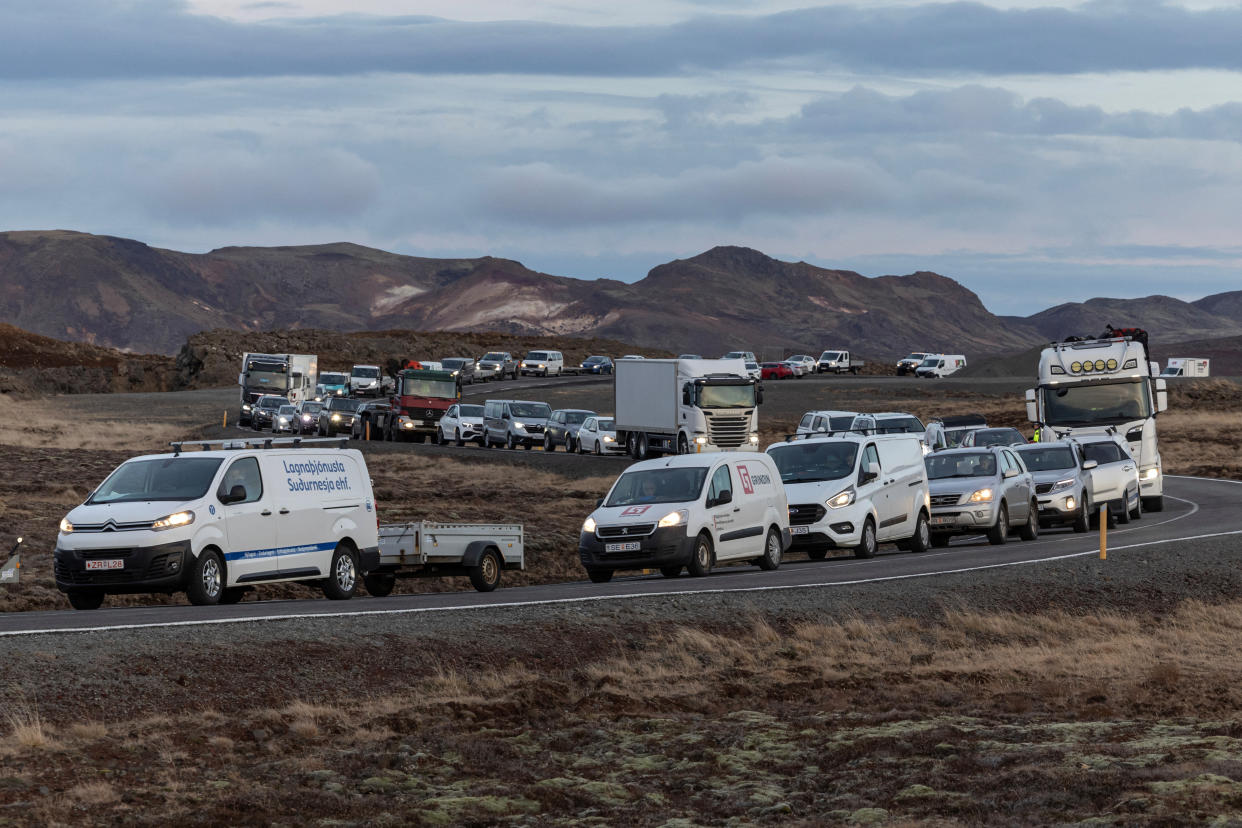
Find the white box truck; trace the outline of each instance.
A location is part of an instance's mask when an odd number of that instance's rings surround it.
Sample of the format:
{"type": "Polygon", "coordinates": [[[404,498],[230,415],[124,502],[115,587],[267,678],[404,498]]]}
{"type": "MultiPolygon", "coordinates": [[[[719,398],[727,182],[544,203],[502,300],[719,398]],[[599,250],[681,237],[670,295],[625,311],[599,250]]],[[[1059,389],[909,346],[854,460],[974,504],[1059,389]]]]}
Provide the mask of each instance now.
{"type": "Polygon", "coordinates": [[[762,401],[762,385],[748,375],[744,359],[708,360],[649,359],[645,360],[618,360],[615,365],[614,407],[617,439],[634,459],[645,459],[656,454],[732,450],[755,450],[758,443],[758,406],[762,401]]]}
{"type": "Polygon", "coordinates": [[[314,398],[318,378],[317,355],[244,353],[238,381],[241,391],[241,404],[239,425],[250,425],[252,408],[256,400],[263,395],[285,396],[293,405],[314,398]]]}
{"type": "Polygon", "coordinates": [[[1160,377],[1164,378],[1175,377],[1210,377],[1210,360],[1197,358],[1170,358],[1160,377]]]}

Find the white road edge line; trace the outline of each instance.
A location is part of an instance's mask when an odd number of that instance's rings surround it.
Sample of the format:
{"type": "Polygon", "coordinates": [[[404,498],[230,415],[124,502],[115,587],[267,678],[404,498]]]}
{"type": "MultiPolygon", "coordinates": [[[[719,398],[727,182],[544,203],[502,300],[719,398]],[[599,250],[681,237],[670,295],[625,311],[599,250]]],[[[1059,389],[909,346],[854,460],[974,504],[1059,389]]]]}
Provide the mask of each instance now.
{"type": "MultiPolygon", "coordinates": [[[[212,619],[103,626],[86,628],[60,628],[41,630],[0,631],[0,637],[76,633],[86,633],[155,628],[316,619],[345,618],[526,607],[623,600],[641,598],[658,598],[838,587],[963,573],[1016,566],[1037,564],[1099,554],[1097,549],[1049,557],[929,572],[821,583],[693,590],[650,593],[632,593],[485,604],[324,613],[306,613],[221,619],[212,619]]],[[[1137,543],[1110,547],[1114,551],[1225,536],[1242,535],[1242,530],[1228,531],[1137,543]]]]}

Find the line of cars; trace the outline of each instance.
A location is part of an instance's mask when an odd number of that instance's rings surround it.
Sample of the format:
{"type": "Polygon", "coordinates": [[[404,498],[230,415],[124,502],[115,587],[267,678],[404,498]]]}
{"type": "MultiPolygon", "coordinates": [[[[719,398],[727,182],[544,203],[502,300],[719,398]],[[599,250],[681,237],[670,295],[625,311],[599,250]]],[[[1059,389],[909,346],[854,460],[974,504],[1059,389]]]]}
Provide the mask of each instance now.
{"type": "Polygon", "coordinates": [[[624,453],[624,447],[618,441],[613,418],[587,409],[553,409],[544,402],[516,400],[487,400],[483,404],[457,403],[449,407],[437,425],[434,442],[459,446],[472,443],[482,447],[504,446],[511,449],[522,447],[529,450],[539,446],[550,453],[560,449],[581,454],[609,455],[624,453]]]}

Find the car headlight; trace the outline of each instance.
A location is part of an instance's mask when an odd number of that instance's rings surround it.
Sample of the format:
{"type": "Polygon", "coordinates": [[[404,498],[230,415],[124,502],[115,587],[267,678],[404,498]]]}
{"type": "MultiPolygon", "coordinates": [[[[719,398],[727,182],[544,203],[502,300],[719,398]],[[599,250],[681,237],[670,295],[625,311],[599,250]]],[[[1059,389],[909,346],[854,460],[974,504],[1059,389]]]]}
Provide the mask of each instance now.
{"type": "Polygon", "coordinates": [[[282,416],[278,418],[278,422],[281,424],[286,424],[288,423],[288,419],[286,417],[282,416]]]}
{"type": "Polygon", "coordinates": [[[341,418],[340,414],[335,413],[331,415],[331,420],[334,422],[339,422],[341,418]]]}
{"type": "Polygon", "coordinates": [[[252,410],[252,406],[249,404],[243,404],[241,408],[243,410],[241,411],[246,411],[248,412],[252,410]]]}
{"type": "Polygon", "coordinates": [[[588,516],[584,522],[581,531],[587,534],[594,534],[596,527],[596,522],[592,516],[588,516]]]}
{"type": "Polygon", "coordinates": [[[852,487],[841,492],[826,500],[826,505],[832,508],[842,508],[851,505],[855,500],[855,491],[852,487]]]}
{"type": "Polygon", "coordinates": [[[975,503],[982,502],[991,502],[993,499],[993,490],[990,488],[983,488],[972,493],[969,498],[969,502],[975,503]]]}
{"type": "Polygon", "coordinates": [[[64,517],[59,524],[59,531],[64,534],[69,534],[73,533],[74,529],[73,525],[64,517]]]}
{"type": "Polygon", "coordinates": [[[151,525],[152,530],[159,531],[192,524],[195,518],[194,512],[188,510],[171,514],[156,520],[151,525]]]}
{"type": "Polygon", "coordinates": [[[1065,478],[1067,479],[1060,480],[1055,483],[1050,490],[1050,492],[1057,492],[1071,487],[1076,482],[1074,478],[1065,478]]]}
{"type": "Polygon", "coordinates": [[[659,528],[666,528],[675,527],[684,524],[688,519],[688,510],[679,510],[667,514],[659,520],[657,524],[659,528]]]}
{"type": "Polygon", "coordinates": [[[303,422],[309,422],[313,419],[312,418],[309,414],[303,414],[301,418],[303,422]]]}
{"type": "Polygon", "coordinates": [[[453,371],[451,375],[453,376],[457,376],[459,373],[459,371],[453,371]]]}
{"type": "Polygon", "coordinates": [[[605,442],[615,442],[615,437],[608,435],[604,435],[602,439],[604,443],[605,442]]]}

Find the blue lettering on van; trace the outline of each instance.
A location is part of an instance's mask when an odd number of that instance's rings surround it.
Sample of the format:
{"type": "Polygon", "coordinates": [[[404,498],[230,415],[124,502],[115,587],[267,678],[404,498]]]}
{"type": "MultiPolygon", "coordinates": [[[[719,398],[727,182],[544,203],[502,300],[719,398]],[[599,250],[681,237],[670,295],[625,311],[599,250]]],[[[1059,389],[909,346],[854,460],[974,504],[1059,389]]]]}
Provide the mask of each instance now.
{"type": "Polygon", "coordinates": [[[339,460],[329,461],[311,460],[296,462],[284,460],[281,464],[287,476],[286,481],[289,493],[318,492],[347,492],[352,490],[346,466],[339,460]]]}
{"type": "Polygon", "coordinates": [[[226,561],[243,560],[250,560],[283,556],[297,554],[305,554],[326,551],[335,549],[337,543],[329,541],[324,543],[272,548],[239,551],[226,553],[225,557],[226,561]]]}

